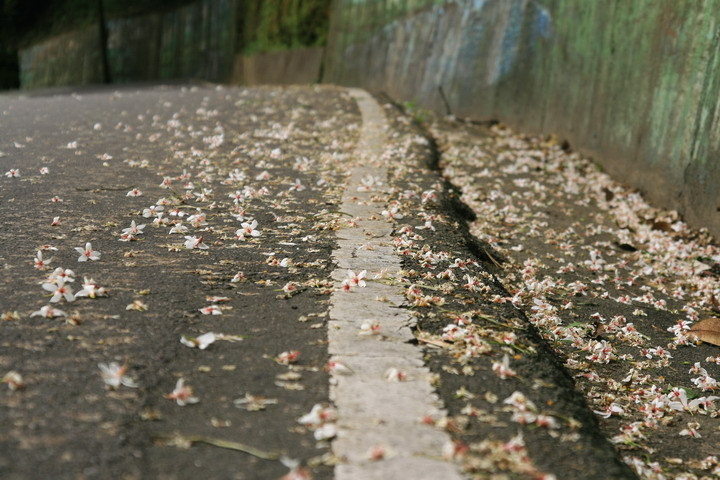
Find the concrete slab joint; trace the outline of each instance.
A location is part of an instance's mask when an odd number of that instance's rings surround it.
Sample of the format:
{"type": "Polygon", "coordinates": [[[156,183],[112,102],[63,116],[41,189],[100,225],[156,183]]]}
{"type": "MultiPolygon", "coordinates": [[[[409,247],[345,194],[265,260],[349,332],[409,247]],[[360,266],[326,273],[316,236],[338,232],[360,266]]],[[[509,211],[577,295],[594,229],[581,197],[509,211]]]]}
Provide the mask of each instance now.
{"type": "Polygon", "coordinates": [[[341,210],[357,219],[357,227],[339,232],[339,244],[333,254],[338,266],[333,276],[338,286],[348,277],[347,270],[357,273],[367,269],[367,287],[353,287],[347,292],[340,288],[332,295],[328,338],[331,361],[339,361],[351,369],[351,375],[332,374],[330,394],[338,413],[338,434],[332,445],[335,455],[346,460],[335,468],[336,480],[382,479],[401,478],[458,480],[462,478],[456,465],[442,459],[442,449],[451,441],[447,433],[420,422],[424,416],[443,416],[442,404],[428,380],[430,371],[424,366],[421,349],[411,344],[413,318],[400,308],[404,299],[400,288],[371,280],[381,271],[394,272],[401,268],[400,258],[391,249],[391,227],[383,219],[373,220],[385,206],[378,198],[378,191],[363,191],[363,180],[373,177],[378,185],[387,185],[388,171],[381,161],[388,124],[381,108],[368,93],[362,90],[351,89],[350,93],[358,103],[363,123],[355,156],[356,162],[351,171],[341,210]],[[369,323],[380,327],[382,335],[358,335],[369,323]]]}

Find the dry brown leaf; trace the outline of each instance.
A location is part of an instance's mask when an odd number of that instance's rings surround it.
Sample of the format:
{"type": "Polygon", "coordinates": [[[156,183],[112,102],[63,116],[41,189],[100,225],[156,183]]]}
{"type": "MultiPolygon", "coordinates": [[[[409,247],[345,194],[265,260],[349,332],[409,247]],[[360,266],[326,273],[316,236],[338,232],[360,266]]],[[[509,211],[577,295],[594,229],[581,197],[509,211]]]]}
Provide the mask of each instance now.
{"type": "Polygon", "coordinates": [[[669,223],[665,221],[654,221],[652,225],[652,229],[655,230],[667,232],[672,232],[672,225],[669,223]]]}
{"type": "Polygon", "coordinates": [[[692,326],[689,332],[700,340],[707,343],[720,346],[720,318],[708,318],[701,321],[692,326]]]}
{"type": "Polygon", "coordinates": [[[452,347],[452,344],[439,340],[430,338],[418,337],[417,338],[418,341],[424,343],[438,347],[443,348],[448,348],[452,347]]]}

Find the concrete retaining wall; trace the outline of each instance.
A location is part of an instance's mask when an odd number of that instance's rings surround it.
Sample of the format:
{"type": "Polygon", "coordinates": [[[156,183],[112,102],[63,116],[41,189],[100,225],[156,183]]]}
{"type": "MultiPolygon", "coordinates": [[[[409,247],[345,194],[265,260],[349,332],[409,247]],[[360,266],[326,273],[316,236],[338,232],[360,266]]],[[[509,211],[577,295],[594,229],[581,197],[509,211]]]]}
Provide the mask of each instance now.
{"type": "Polygon", "coordinates": [[[249,55],[237,55],[235,61],[235,67],[233,75],[233,83],[245,85],[270,84],[280,85],[317,83],[320,79],[321,67],[323,52],[323,47],[310,47],[249,55]]]}
{"type": "MultiPolygon", "coordinates": [[[[317,82],[320,76],[323,49],[319,46],[326,37],[330,0],[292,0],[277,2],[258,0],[196,0],[188,5],[166,12],[110,20],[106,22],[108,63],[112,83],[178,79],[194,79],[241,84],[269,83],[280,84],[317,82]]],[[[55,37],[20,51],[21,87],[26,88],[67,85],[81,85],[102,82],[102,48],[98,25],[55,37]]]]}
{"type": "Polygon", "coordinates": [[[235,46],[235,35],[237,0],[202,0],[170,12],[133,18],[108,21],[108,54],[113,82],[123,82],[143,80],[196,78],[212,81],[228,81],[232,75],[235,46]]]}
{"type": "MultiPolygon", "coordinates": [[[[235,46],[237,0],[201,0],[187,6],[163,13],[107,21],[108,41],[107,52],[112,82],[120,83],[134,81],[196,78],[213,81],[229,81],[232,75],[235,46]]],[[[20,51],[21,88],[67,85],[82,85],[102,82],[101,46],[98,26],[94,26],[59,36],[20,51]]]]}
{"type": "Polygon", "coordinates": [[[47,42],[24,49],[19,52],[20,74],[20,83],[22,87],[42,87],[72,85],[83,85],[103,82],[102,63],[100,52],[100,36],[99,29],[95,27],[85,29],[60,35],[47,42]]]}
{"type": "Polygon", "coordinates": [[[720,237],[720,111],[720,24],[716,20],[718,1],[695,2],[671,0],[597,1],[557,0],[335,0],[327,49],[324,80],[385,91],[395,98],[414,101],[421,106],[445,113],[444,95],[453,114],[479,119],[497,119],[534,133],[558,133],[576,148],[592,155],[613,175],[641,189],[656,203],[679,210],[694,226],[705,226],[720,237]]]}

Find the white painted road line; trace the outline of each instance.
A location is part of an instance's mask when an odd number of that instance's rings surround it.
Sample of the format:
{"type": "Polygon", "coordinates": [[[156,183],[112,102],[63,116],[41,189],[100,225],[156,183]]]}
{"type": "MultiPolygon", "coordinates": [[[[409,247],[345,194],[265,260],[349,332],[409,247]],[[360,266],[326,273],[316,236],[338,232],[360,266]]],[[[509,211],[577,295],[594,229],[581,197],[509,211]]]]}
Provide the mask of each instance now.
{"type": "Polygon", "coordinates": [[[381,160],[388,127],[383,110],[366,91],[350,90],[361,110],[363,123],[348,186],[343,197],[342,211],[359,219],[357,227],[338,231],[339,245],[333,255],[339,265],[333,276],[338,285],[347,277],[347,270],[368,272],[367,287],[352,286],[349,292],[338,290],[332,295],[328,337],[331,361],[339,361],[353,369],[350,375],[332,374],[330,394],[337,410],[337,436],[332,444],[333,454],[347,461],[335,467],[335,480],[401,479],[410,478],[418,480],[462,480],[455,464],[442,460],[442,449],[451,441],[446,432],[421,422],[422,417],[431,416],[436,419],[445,415],[441,403],[429,382],[430,371],[424,366],[421,349],[410,343],[414,338],[412,332],[413,318],[399,307],[404,301],[402,288],[372,281],[373,275],[384,269],[394,273],[402,266],[392,247],[392,225],[381,218],[380,213],[387,205],[376,198],[387,183],[388,173],[381,160]],[[369,191],[357,191],[369,175],[381,180],[382,186],[369,191]],[[362,325],[375,323],[380,327],[377,335],[359,335],[362,325]]]}

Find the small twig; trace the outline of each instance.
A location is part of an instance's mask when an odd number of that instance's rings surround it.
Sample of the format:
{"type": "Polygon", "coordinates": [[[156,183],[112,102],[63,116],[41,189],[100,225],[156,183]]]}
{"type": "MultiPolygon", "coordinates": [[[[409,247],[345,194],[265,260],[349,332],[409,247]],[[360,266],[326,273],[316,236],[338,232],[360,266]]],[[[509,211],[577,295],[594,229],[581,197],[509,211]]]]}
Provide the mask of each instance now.
{"type": "Polygon", "coordinates": [[[485,249],[483,247],[483,251],[492,262],[497,268],[501,269],[503,268],[501,264],[485,249]]]}
{"type": "Polygon", "coordinates": [[[452,115],[452,111],[447,98],[441,85],[438,85],[438,89],[442,100],[443,100],[446,110],[448,116],[452,115]]]}
{"type": "Polygon", "coordinates": [[[165,441],[169,444],[174,444],[176,445],[202,443],[226,449],[238,451],[266,460],[280,460],[281,454],[274,452],[267,452],[260,450],[248,445],[237,442],[210,437],[196,436],[187,436],[179,434],[160,434],[155,436],[156,439],[165,441]]]}
{"type": "Polygon", "coordinates": [[[321,212],[314,215],[318,217],[326,215],[344,215],[348,216],[353,217],[353,215],[349,213],[341,211],[328,211],[324,212],[321,212]]]}
{"type": "Polygon", "coordinates": [[[75,190],[78,191],[119,191],[126,190],[132,188],[132,186],[118,185],[113,186],[106,186],[84,187],[76,187],[75,190]]]}

